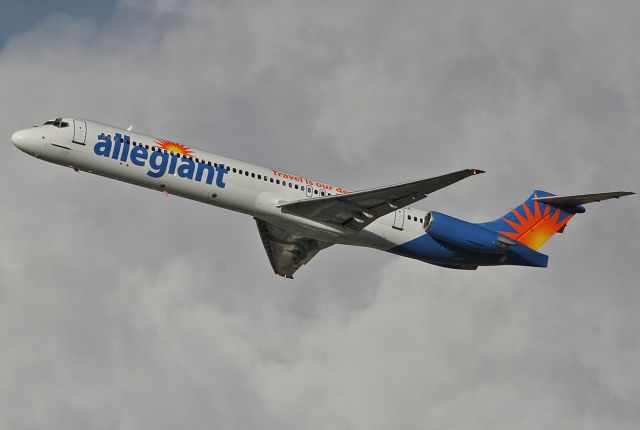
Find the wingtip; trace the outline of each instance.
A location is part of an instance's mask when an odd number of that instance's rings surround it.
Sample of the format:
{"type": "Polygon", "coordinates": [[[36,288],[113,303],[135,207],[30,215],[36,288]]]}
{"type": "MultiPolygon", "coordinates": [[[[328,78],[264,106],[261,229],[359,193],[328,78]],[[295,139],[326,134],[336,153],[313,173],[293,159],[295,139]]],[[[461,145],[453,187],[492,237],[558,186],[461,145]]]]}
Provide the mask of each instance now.
{"type": "Polygon", "coordinates": [[[614,197],[617,198],[628,196],[637,194],[635,192],[627,191],[621,191],[617,192],[618,195],[614,197]]]}
{"type": "Polygon", "coordinates": [[[468,169],[471,173],[471,174],[475,175],[485,173],[485,171],[484,170],[476,169],[468,169]]]}

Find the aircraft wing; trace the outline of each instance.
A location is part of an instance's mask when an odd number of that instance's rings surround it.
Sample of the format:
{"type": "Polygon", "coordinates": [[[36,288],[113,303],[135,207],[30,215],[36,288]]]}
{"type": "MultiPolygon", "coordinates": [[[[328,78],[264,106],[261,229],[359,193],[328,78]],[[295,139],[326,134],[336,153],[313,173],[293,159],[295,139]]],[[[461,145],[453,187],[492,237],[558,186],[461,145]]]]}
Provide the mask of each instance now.
{"type": "Polygon", "coordinates": [[[340,195],[308,199],[285,203],[278,205],[284,213],[289,213],[317,221],[331,224],[342,225],[356,231],[361,230],[376,219],[424,198],[431,193],[468,177],[485,172],[475,169],[467,169],[432,178],[398,184],[340,195]]]}
{"type": "Polygon", "coordinates": [[[271,265],[275,273],[286,278],[293,279],[294,272],[307,263],[321,250],[332,245],[332,243],[324,242],[299,235],[293,233],[262,220],[254,218],[256,222],[261,239],[271,265]]]}

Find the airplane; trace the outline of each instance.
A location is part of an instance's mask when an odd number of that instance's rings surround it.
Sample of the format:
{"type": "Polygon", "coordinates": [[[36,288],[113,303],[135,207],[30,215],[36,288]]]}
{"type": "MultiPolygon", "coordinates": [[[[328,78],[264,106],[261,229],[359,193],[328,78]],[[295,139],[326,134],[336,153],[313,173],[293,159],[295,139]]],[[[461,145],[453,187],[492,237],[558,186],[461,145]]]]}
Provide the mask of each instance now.
{"type": "Polygon", "coordinates": [[[478,169],[465,169],[435,177],[357,191],[281,170],[264,167],[194,148],[169,140],[134,132],[132,126],[124,129],[81,118],[56,118],[41,125],[16,131],[11,137],[13,144],[27,154],[55,164],[125,182],[253,216],[270,264],[275,274],[289,278],[320,251],[336,244],[368,247],[452,269],[474,270],[481,266],[514,265],[547,268],[548,256],[537,251],[554,233],[562,233],[573,215],[585,212],[584,204],[635,194],[622,191],[591,194],[557,196],[537,189],[521,204],[497,220],[481,223],[472,223],[438,212],[409,207],[430,194],[468,177],[484,173],[478,169]]]}

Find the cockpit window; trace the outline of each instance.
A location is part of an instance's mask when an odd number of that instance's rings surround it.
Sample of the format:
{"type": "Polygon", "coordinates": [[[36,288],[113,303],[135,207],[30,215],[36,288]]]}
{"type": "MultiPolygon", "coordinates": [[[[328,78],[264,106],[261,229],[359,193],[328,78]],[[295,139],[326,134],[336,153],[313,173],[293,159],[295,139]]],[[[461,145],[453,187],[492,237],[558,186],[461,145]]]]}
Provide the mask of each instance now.
{"type": "Polygon", "coordinates": [[[58,128],[64,128],[69,126],[69,123],[61,120],[63,119],[61,118],[56,118],[58,119],[46,121],[43,125],[52,125],[58,128]]]}

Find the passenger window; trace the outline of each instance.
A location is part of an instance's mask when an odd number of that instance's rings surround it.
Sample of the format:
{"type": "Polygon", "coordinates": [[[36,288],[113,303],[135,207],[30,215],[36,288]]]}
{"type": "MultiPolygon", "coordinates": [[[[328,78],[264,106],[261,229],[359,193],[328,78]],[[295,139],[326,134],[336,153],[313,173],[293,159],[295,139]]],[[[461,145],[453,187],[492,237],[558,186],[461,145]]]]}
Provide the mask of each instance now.
{"type": "Polygon", "coordinates": [[[408,219],[409,220],[411,220],[411,216],[409,214],[408,219]]]}
{"type": "Polygon", "coordinates": [[[292,184],[293,183],[289,182],[289,188],[292,188],[292,184]]]}
{"type": "Polygon", "coordinates": [[[245,176],[249,176],[249,172],[247,171],[245,171],[245,176]]]}
{"type": "Polygon", "coordinates": [[[237,173],[237,169],[235,168],[232,169],[233,173],[237,173]]]}
{"type": "Polygon", "coordinates": [[[255,178],[255,173],[252,172],[251,175],[252,178],[255,178]]]}
{"type": "Polygon", "coordinates": [[[280,184],[280,180],[278,179],[276,179],[276,184],[280,185],[278,184],[280,184]]]}
{"type": "Polygon", "coordinates": [[[272,184],[274,181],[274,180],[275,179],[271,178],[269,179],[272,184]]]}
{"type": "Polygon", "coordinates": [[[258,173],[257,177],[259,180],[262,179],[261,175],[259,174],[258,173]]]}
{"type": "Polygon", "coordinates": [[[238,172],[241,176],[243,173],[242,169],[239,169],[238,172]]]}
{"type": "Polygon", "coordinates": [[[318,193],[318,190],[316,189],[315,188],[314,192],[317,196],[318,193]]]}
{"type": "Polygon", "coordinates": [[[296,190],[300,187],[296,184],[295,187],[296,190]]]}

